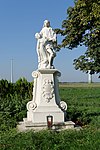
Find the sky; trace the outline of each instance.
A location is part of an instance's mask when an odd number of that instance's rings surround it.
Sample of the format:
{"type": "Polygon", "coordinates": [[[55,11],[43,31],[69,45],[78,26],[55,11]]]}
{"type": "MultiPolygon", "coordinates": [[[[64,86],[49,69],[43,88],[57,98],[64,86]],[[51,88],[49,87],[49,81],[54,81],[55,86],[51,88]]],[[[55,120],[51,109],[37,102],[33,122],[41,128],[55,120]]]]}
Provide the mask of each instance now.
{"type": "MultiPolygon", "coordinates": [[[[40,31],[42,28],[44,20],[47,19],[50,21],[51,26],[53,29],[57,28],[61,28],[62,22],[67,16],[66,11],[67,13],[67,8],[71,6],[74,6],[74,0],[0,0],[0,79],[6,79],[10,81],[11,71],[11,61],[13,58],[13,82],[15,82],[21,77],[25,77],[28,81],[32,81],[33,79],[31,74],[33,70],[34,71],[37,70],[38,62],[37,58],[36,45],[37,42],[35,38],[35,33],[40,31]]],[[[57,56],[54,60],[54,64],[55,68],[59,70],[61,72],[61,76],[58,81],[65,82],[87,82],[88,80],[88,75],[85,73],[75,70],[73,64],[73,60],[78,57],[85,52],[85,47],[79,47],[77,48],[72,50],[64,49],[64,47],[61,51],[57,52],[57,56]]],[[[93,75],[93,82],[100,82],[100,79],[98,79],[98,75],[93,75]]],[[[60,43],[62,39],[62,37],[58,36],[57,39],[58,39],[58,43],[60,43]]]]}

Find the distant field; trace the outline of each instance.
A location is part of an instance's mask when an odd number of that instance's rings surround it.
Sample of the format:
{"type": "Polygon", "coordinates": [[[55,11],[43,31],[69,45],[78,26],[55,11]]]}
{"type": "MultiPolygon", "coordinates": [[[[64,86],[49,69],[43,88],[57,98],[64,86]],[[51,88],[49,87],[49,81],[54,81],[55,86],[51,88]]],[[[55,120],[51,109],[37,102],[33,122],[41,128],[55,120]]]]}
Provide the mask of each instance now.
{"type": "Polygon", "coordinates": [[[92,84],[86,83],[59,83],[59,87],[86,87],[84,88],[89,87],[100,87],[100,82],[96,83],[90,83],[92,84]]]}

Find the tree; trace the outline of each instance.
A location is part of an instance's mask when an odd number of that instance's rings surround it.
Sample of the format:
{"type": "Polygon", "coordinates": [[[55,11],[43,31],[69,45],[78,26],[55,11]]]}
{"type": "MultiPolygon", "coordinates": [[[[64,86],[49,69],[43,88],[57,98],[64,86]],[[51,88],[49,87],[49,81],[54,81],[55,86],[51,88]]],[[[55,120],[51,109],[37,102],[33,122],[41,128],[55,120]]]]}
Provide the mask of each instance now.
{"type": "Polygon", "coordinates": [[[64,37],[61,44],[60,43],[60,48],[62,47],[70,49],[77,48],[80,44],[80,46],[84,45],[88,48],[87,49],[84,55],[82,55],[77,59],[74,60],[75,69],[79,69],[85,72],[88,72],[89,69],[91,74],[98,73],[100,72],[100,0],[75,0],[75,6],[73,7],[69,7],[67,11],[67,16],[66,20],[63,20],[62,25],[62,29],[57,29],[55,30],[57,34],[61,34],[64,37]]]}

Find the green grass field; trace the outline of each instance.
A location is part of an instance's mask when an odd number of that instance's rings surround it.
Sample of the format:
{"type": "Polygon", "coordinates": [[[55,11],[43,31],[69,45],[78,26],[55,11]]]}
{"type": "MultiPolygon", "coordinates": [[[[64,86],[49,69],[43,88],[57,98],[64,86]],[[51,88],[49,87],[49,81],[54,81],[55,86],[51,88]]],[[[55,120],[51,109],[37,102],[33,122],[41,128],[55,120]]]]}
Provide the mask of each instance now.
{"type": "Polygon", "coordinates": [[[71,83],[70,85],[66,85],[60,86],[60,94],[61,100],[62,100],[66,102],[68,106],[67,115],[68,118],[74,121],[79,121],[84,125],[82,126],[92,124],[92,126],[99,126],[100,120],[100,89],[98,85],[88,85],[87,87],[85,83],[85,85],[81,84],[74,84],[73,87],[71,83]]]}
{"type": "Polygon", "coordinates": [[[99,82],[95,83],[90,83],[92,84],[86,83],[79,83],[75,82],[77,83],[59,83],[59,87],[74,87],[72,88],[77,87],[86,87],[84,88],[93,87],[100,87],[100,83],[99,82]]]}
{"type": "Polygon", "coordinates": [[[46,131],[36,132],[32,131],[24,133],[18,133],[16,129],[12,129],[5,131],[1,131],[0,142],[0,150],[99,150],[100,148],[100,85],[99,83],[93,84],[87,84],[77,83],[79,84],[73,83],[75,84],[69,83],[71,84],[68,83],[64,84],[60,84],[59,87],[59,92],[61,99],[62,100],[66,102],[68,106],[67,115],[67,119],[71,120],[75,122],[78,127],[78,125],[82,126],[82,129],[78,131],[74,130],[69,130],[58,132],[50,131],[46,131]]]}

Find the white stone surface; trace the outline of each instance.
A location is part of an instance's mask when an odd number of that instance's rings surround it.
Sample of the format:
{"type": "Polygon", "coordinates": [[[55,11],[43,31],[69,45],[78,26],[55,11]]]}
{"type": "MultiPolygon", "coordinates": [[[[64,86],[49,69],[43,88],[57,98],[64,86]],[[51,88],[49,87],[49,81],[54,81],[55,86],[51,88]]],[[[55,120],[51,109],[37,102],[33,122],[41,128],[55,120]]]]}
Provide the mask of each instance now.
{"type": "Polygon", "coordinates": [[[57,41],[56,34],[50,26],[50,22],[47,20],[45,20],[44,23],[42,30],[41,29],[40,33],[36,33],[35,36],[37,39],[37,44],[38,64],[38,70],[32,72],[32,75],[34,79],[33,96],[32,100],[27,103],[27,118],[25,118],[23,122],[21,122],[19,126],[18,125],[19,130],[27,130],[27,126],[29,130],[30,129],[34,129],[37,128],[42,129],[47,127],[47,116],[51,115],[52,117],[53,115],[53,124],[56,128],[56,124],[57,126],[61,126],[65,128],[65,123],[64,125],[66,115],[67,105],[65,102],[60,100],[58,88],[58,77],[62,74],[56,69],[54,69],[53,62],[53,60],[56,55],[55,51],[56,47],[55,45],[57,41]]]}
{"type": "Polygon", "coordinates": [[[65,102],[61,101],[63,102],[61,103],[58,90],[58,76],[60,76],[60,72],[59,72],[55,69],[39,69],[41,70],[34,71],[32,74],[32,75],[34,78],[33,98],[31,102],[30,100],[27,104],[27,121],[30,121],[36,124],[41,123],[47,123],[47,117],[48,115],[52,115],[53,117],[53,122],[56,123],[60,122],[64,122],[65,114],[64,110],[66,110],[67,106],[65,102]]]}
{"type": "MultiPolygon", "coordinates": [[[[44,130],[48,129],[47,124],[35,124],[31,122],[27,122],[23,121],[25,122],[19,122],[19,124],[17,126],[18,131],[22,132],[32,130],[37,131],[44,130]]],[[[70,129],[80,130],[82,128],[78,127],[77,128],[73,126],[75,126],[75,123],[71,122],[73,121],[68,121],[63,123],[53,124],[53,125],[51,129],[52,130],[56,131],[60,131],[70,129]]]]}
{"type": "Polygon", "coordinates": [[[37,46],[38,62],[38,69],[54,68],[53,65],[53,60],[56,55],[55,51],[54,51],[57,40],[57,38],[56,34],[50,26],[50,22],[47,20],[45,20],[44,23],[42,30],[41,29],[40,33],[36,33],[35,36],[37,40],[37,46]]]}

